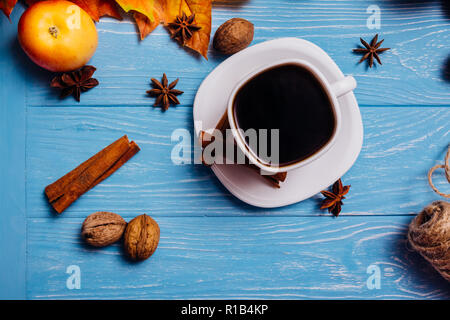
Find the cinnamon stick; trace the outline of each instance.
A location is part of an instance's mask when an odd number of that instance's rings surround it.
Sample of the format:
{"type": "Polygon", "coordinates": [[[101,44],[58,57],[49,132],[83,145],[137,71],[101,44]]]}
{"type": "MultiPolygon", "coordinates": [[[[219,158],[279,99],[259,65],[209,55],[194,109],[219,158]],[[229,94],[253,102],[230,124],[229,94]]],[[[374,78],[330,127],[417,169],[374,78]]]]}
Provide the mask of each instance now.
{"type": "Polygon", "coordinates": [[[102,150],[56,181],[45,188],[45,192],[51,205],[58,213],[62,213],[66,209],[82,195],[89,190],[104,180],[117,170],[140,150],[134,141],[129,142],[128,137],[125,135],[102,150]]]}

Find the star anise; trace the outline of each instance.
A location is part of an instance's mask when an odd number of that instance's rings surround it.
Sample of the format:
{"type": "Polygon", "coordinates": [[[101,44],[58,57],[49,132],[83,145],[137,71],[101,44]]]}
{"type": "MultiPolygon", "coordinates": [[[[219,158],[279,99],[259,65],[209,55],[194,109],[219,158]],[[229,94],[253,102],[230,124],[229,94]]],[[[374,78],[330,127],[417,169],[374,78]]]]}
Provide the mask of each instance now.
{"type": "Polygon", "coordinates": [[[186,41],[190,39],[193,35],[193,33],[201,29],[201,27],[194,24],[195,13],[188,17],[183,10],[182,16],[177,16],[175,20],[167,25],[171,33],[171,38],[175,39],[179,44],[184,45],[186,41]]]}
{"type": "Polygon", "coordinates": [[[167,110],[171,104],[180,104],[180,103],[176,96],[183,94],[183,91],[178,90],[174,88],[180,79],[177,79],[168,85],[168,80],[166,74],[163,74],[162,83],[153,78],[151,79],[152,83],[153,89],[146,91],[152,96],[157,96],[154,105],[155,106],[161,105],[165,111],[167,110]]]}
{"type": "Polygon", "coordinates": [[[379,42],[378,41],[378,35],[377,33],[369,45],[364,39],[360,38],[361,43],[362,43],[365,48],[361,48],[353,49],[353,52],[359,53],[363,53],[364,55],[359,62],[360,63],[367,59],[368,59],[370,68],[372,68],[374,62],[374,58],[375,58],[381,66],[382,63],[380,59],[379,54],[385,51],[390,50],[390,48],[380,48],[381,45],[384,41],[384,39],[379,42]]]}
{"type": "Polygon", "coordinates": [[[92,77],[92,76],[96,70],[96,68],[92,66],[84,66],[84,67],[76,71],[61,74],[53,78],[50,85],[55,88],[62,89],[60,96],[62,99],[72,94],[79,103],[81,93],[86,91],[98,85],[99,84],[98,80],[92,77]]]}
{"type": "Polygon", "coordinates": [[[345,199],[345,196],[348,192],[350,188],[350,185],[344,186],[343,187],[341,179],[340,179],[334,183],[332,187],[332,192],[324,190],[320,192],[326,197],[323,201],[320,209],[328,209],[328,212],[332,213],[333,215],[337,217],[341,211],[341,208],[343,204],[342,200],[345,199]]]}

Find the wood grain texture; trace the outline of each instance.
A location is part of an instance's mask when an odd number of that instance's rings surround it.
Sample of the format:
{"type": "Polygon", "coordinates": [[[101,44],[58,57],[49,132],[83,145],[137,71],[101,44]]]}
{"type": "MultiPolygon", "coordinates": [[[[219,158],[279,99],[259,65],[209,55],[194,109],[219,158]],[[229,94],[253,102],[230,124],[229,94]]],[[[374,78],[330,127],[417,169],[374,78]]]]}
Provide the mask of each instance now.
{"type": "MultiPolygon", "coordinates": [[[[225,57],[210,49],[209,62],[181,50],[161,26],[141,43],[134,24],[128,20],[121,22],[107,18],[98,23],[99,48],[91,63],[96,66],[100,85],[82,96],[80,105],[70,98],[61,101],[48,84],[53,75],[35,66],[20,49],[14,35],[20,9],[13,11],[13,25],[3,18],[0,22],[2,28],[0,94],[1,129],[0,146],[12,151],[2,164],[1,176],[0,255],[0,297],[25,297],[35,299],[68,298],[125,298],[132,299],[215,298],[360,299],[449,299],[450,288],[427,263],[406,247],[405,236],[406,228],[413,215],[439,197],[428,187],[426,173],[430,167],[443,160],[450,136],[450,11],[448,1],[350,0],[250,0],[246,1],[217,1],[213,9],[213,31],[232,16],[246,18],[255,24],[254,44],[281,37],[300,37],[318,44],[335,60],[345,74],[352,74],[358,81],[356,96],[361,106],[365,132],[362,154],[343,180],[352,187],[344,206],[342,216],[336,219],[319,210],[320,196],[288,207],[270,210],[251,207],[232,197],[208,169],[198,165],[173,165],[170,156],[176,141],[170,141],[174,129],[192,130],[192,105],[198,85],[225,57]],[[79,236],[82,220],[99,209],[119,213],[128,221],[138,214],[149,213],[161,226],[161,240],[159,248],[150,260],[135,265],[124,258],[119,244],[103,249],[93,249],[84,245],[79,236]],[[45,199],[43,188],[124,134],[128,134],[143,150],[113,175],[85,195],[60,216],[55,216],[45,199]],[[171,80],[180,77],[179,88],[186,92],[180,98],[182,105],[165,113],[151,107],[154,100],[146,96],[151,77],[161,77],[164,71],[171,80]],[[382,55],[383,66],[368,70],[351,51],[358,45],[360,36],[370,39],[377,31],[391,50],[382,55]],[[82,274],[81,290],[66,289],[66,267],[80,265],[82,274]],[[381,7],[381,30],[370,30],[366,28],[367,6],[375,4],[381,7]],[[381,271],[381,290],[369,290],[366,285],[369,265],[377,265],[381,271]]],[[[442,173],[435,175],[436,185],[444,190],[448,187],[442,173]]]]}
{"type": "Polygon", "coordinates": [[[217,299],[331,299],[450,299],[450,286],[417,254],[409,251],[406,246],[405,233],[411,217],[342,217],[336,218],[314,217],[196,217],[185,219],[170,217],[160,217],[156,219],[161,229],[161,238],[158,249],[150,259],[140,263],[133,263],[124,258],[121,243],[106,248],[98,249],[85,246],[80,238],[81,218],[29,219],[29,237],[28,298],[37,299],[59,298],[82,299],[88,298],[105,299],[180,299],[184,298],[217,299]],[[81,270],[81,289],[70,290],[66,288],[66,268],[70,265],[78,265],[81,270]],[[381,288],[369,290],[367,286],[367,268],[371,265],[379,266],[381,273],[381,288]]]}
{"type": "MultiPolygon", "coordinates": [[[[168,216],[185,217],[189,216],[296,215],[318,215],[327,213],[317,209],[322,197],[319,195],[301,203],[278,209],[262,209],[249,206],[233,197],[217,180],[210,169],[198,164],[176,165],[171,161],[171,151],[178,141],[170,141],[173,130],[192,128],[191,110],[187,108],[173,108],[163,114],[159,109],[126,107],[108,108],[55,108],[49,107],[28,109],[27,205],[30,209],[28,217],[48,217],[52,215],[43,192],[45,186],[66,173],[125,133],[143,149],[131,160],[112,176],[91,190],[65,211],[64,216],[73,217],[84,217],[95,211],[111,211],[128,216],[140,213],[148,213],[155,216],[168,216]]],[[[429,168],[444,158],[450,133],[450,108],[442,107],[417,108],[413,107],[367,107],[361,109],[365,132],[363,150],[357,162],[343,178],[344,183],[353,185],[343,208],[343,215],[397,215],[414,214],[437,197],[428,185],[426,174],[429,168]]],[[[439,187],[446,188],[444,175],[437,173],[435,180],[439,187]]]]}
{"type": "MultiPolygon", "coordinates": [[[[0,162],[0,299],[24,299],[26,291],[25,287],[26,261],[26,222],[25,183],[26,107],[23,93],[25,89],[25,79],[24,75],[16,72],[16,65],[11,62],[13,58],[20,50],[17,45],[15,26],[2,16],[0,20],[0,51],[2,55],[0,62],[0,146],[1,153],[0,162]]],[[[14,11],[11,17],[12,23],[17,23],[19,15],[23,11],[19,9],[14,11]]]]}
{"type": "MultiPolygon", "coordinates": [[[[401,1],[335,0],[293,1],[263,0],[217,2],[213,8],[213,32],[225,21],[236,16],[248,19],[256,26],[253,44],[281,37],[297,37],[312,41],[321,47],[333,58],[344,73],[353,75],[359,84],[356,93],[360,105],[450,105],[450,81],[448,76],[450,61],[450,19],[446,0],[411,2],[401,1]],[[384,46],[393,48],[382,55],[383,65],[369,70],[365,64],[358,64],[359,56],[351,52],[359,43],[359,36],[369,40],[377,33],[385,40],[384,46]],[[369,5],[379,5],[381,12],[381,30],[369,30],[365,24],[370,15],[366,12],[369,5]]],[[[91,63],[98,68],[95,76],[99,79],[101,86],[82,96],[82,105],[110,105],[112,101],[117,105],[151,105],[153,100],[147,98],[145,92],[148,88],[151,77],[161,77],[163,72],[167,73],[169,80],[180,77],[179,85],[185,93],[181,98],[182,105],[191,107],[198,86],[208,73],[226,58],[210,48],[209,62],[180,49],[176,43],[170,40],[167,31],[160,26],[148,38],[140,43],[134,23],[127,21],[118,21],[106,18],[97,25],[99,33],[99,48],[91,63]]],[[[58,101],[57,94],[47,86],[52,76],[31,65],[26,70],[31,80],[27,92],[27,100],[30,105],[75,105],[74,99],[67,99],[63,102],[58,101]]]]}

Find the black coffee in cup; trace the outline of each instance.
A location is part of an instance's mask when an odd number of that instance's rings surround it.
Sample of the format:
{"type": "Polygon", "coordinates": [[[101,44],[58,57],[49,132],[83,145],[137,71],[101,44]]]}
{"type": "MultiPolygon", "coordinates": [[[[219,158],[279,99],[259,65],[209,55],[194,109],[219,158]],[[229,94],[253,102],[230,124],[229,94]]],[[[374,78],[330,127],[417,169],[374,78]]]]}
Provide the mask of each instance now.
{"type": "MultiPolygon", "coordinates": [[[[244,130],[253,129],[257,131],[264,129],[269,130],[268,150],[271,150],[270,130],[279,129],[279,167],[286,166],[309,158],[325,146],[332,138],[336,128],[336,120],[332,105],[328,95],[321,83],[308,69],[296,64],[283,64],[261,72],[243,84],[236,94],[233,103],[233,114],[237,128],[244,130]]],[[[246,144],[260,160],[267,161],[265,154],[261,154],[246,140],[246,144]]]]}

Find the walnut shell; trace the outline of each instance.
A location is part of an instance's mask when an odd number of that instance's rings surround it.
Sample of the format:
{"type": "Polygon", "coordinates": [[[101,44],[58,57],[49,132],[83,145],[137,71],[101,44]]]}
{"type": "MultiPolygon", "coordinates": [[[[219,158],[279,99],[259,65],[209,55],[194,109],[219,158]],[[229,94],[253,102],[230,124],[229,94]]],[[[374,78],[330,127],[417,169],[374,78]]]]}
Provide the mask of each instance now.
{"type": "Polygon", "coordinates": [[[247,20],[240,18],[232,18],[221,25],[217,30],[214,36],[213,43],[214,48],[219,51],[225,54],[233,54],[244,49],[252,42],[254,34],[254,27],[252,23],[247,20]]]}
{"type": "Polygon", "coordinates": [[[158,245],[160,237],[160,230],[158,224],[149,216],[144,214],[134,218],[129,222],[124,235],[124,247],[130,258],[134,260],[144,260],[150,257],[155,251],[158,245]]]}
{"type": "Polygon", "coordinates": [[[85,241],[89,244],[93,246],[99,247],[103,247],[111,244],[119,240],[124,232],[125,228],[127,224],[125,220],[120,216],[114,213],[108,212],[97,212],[88,216],[83,223],[82,228],[82,236],[85,241]]]}

